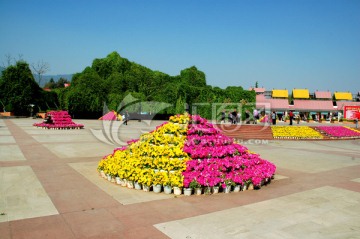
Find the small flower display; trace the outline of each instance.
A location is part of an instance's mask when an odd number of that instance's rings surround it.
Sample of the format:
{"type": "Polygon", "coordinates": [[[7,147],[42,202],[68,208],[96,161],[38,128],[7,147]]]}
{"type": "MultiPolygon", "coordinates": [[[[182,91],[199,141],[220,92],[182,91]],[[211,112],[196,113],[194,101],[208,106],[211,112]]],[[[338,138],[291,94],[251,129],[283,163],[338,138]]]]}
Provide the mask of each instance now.
{"type": "Polygon", "coordinates": [[[340,138],[360,138],[360,132],[358,132],[347,127],[339,126],[316,126],[315,129],[331,137],[340,138]]]}
{"type": "Polygon", "coordinates": [[[77,124],[72,121],[71,117],[68,113],[67,111],[51,111],[46,114],[46,115],[51,118],[51,122],[48,122],[34,123],[33,126],[45,128],[50,129],[80,129],[84,128],[84,124],[77,124]]]}
{"type": "Polygon", "coordinates": [[[274,139],[322,139],[323,137],[320,132],[318,132],[315,130],[307,126],[271,126],[271,128],[274,139]]]}
{"type": "Polygon", "coordinates": [[[137,182],[147,186],[156,185],[168,186],[180,188],[185,187],[206,187],[221,186],[224,188],[228,186],[243,185],[251,183],[255,186],[261,186],[262,182],[270,180],[273,176],[276,169],[275,165],[259,157],[259,155],[251,152],[245,147],[239,144],[235,143],[233,139],[223,135],[206,120],[197,115],[184,114],[172,116],[169,121],[157,127],[154,131],[141,135],[139,139],[129,141],[127,147],[118,148],[111,154],[104,157],[98,164],[98,170],[103,172],[108,175],[137,182]]]}

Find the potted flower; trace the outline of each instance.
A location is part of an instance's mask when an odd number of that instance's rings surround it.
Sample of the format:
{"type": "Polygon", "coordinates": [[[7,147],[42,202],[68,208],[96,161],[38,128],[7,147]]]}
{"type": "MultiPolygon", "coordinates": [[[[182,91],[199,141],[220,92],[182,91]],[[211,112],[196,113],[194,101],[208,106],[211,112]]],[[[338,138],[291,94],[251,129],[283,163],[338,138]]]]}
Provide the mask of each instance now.
{"type": "Polygon", "coordinates": [[[162,184],[164,188],[164,193],[167,194],[171,194],[172,190],[171,184],[171,180],[169,174],[165,172],[161,172],[163,173],[162,184]]]}
{"type": "Polygon", "coordinates": [[[153,174],[153,191],[157,193],[161,192],[163,181],[164,183],[164,176],[165,172],[157,172],[153,174]]]}
{"type": "Polygon", "coordinates": [[[150,191],[150,188],[153,183],[153,170],[149,168],[145,168],[140,171],[140,175],[138,181],[138,182],[142,184],[143,191],[147,191],[146,192],[150,191]]]}
{"type": "Polygon", "coordinates": [[[229,193],[231,189],[231,186],[235,186],[235,182],[231,179],[229,178],[225,178],[227,179],[223,180],[222,185],[222,187],[225,193],[229,193]]]}
{"type": "Polygon", "coordinates": [[[184,180],[184,176],[183,176],[181,171],[174,171],[176,172],[172,173],[169,174],[171,186],[172,186],[174,190],[174,194],[176,195],[180,195],[181,193],[182,188],[184,184],[183,182],[184,180]]]}
{"type": "Polygon", "coordinates": [[[200,195],[202,192],[202,188],[200,183],[194,178],[190,183],[189,186],[190,188],[194,189],[194,191],[196,195],[200,195]]]}

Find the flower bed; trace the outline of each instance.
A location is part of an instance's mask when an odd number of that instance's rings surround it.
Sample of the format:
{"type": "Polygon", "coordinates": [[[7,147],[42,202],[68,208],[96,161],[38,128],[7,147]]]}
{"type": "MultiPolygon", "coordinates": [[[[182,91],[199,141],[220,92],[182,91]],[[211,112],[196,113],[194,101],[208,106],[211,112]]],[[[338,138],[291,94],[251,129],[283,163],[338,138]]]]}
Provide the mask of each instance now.
{"type": "Polygon", "coordinates": [[[51,111],[46,114],[49,115],[50,115],[53,122],[51,123],[47,123],[43,122],[39,123],[34,123],[33,126],[45,128],[50,129],[80,129],[84,128],[84,125],[80,124],[77,124],[72,121],[71,117],[68,113],[67,111],[51,111]]]}
{"type": "Polygon", "coordinates": [[[307,126],[271,126],[272,133],[274,139],[322,139],[323,137],[320,133],[313,129],[307,126]]]}
{"type": "Polygon", "coordinates": [[[318,126],[314,128],[330,137],[339,138],[360,138],[360,132],[358,132],[354,130],[349,129],[348,127],[338,126],[318,126]]]}
{"type": "Polygon", "coordinates": [[[271,163],[262,159],[256,154],[249,152],[246,147],[237,144],[230,138],[222,134],[204,119],[196,115],[192,116],[185,114],[170,117],[170,121],[159,126],[152,132],[141,135],[139,139],[128,142],[128,146],[116,149],[113,153],[104,157],[98,164],[98,170],[111,177],[118,177],[122,180],[135,181],[142,184],[144,188],[157,185],[168,186],[174,188],[201,187],[207,188],[217,186],[225,187],[239,185],[247,186],[251,184],[259,188],[266,182],[270,181],[274,174],[276,167],[271,163]]]}

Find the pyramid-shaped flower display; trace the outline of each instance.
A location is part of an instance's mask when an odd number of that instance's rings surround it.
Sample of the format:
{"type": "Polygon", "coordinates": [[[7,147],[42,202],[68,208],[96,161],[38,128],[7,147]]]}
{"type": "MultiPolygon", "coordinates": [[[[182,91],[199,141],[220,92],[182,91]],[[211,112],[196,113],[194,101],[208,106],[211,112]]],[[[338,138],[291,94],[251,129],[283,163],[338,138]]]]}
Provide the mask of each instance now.
{"type": "Polygon", "coordinates": [[[78,124],[72,121],[71,117],[67,111],[50,111],[46,113],[46,117],[44,121],[45,122],[38,123],[34,123],[33,126],[45,128],[50,129],[80,129],[84,128],[84,124],[78,124]]]}
{"type": "Polygon", "coordinates": [[[153,186],[155,192],[155,185],[163,186],[166,193],[165,188],[174,188],[174,194],[176,188],[193,188],[200,187],[207,188],[220,186],[225,189],[229,187],[253,185],[259,187],[273,177],[276,168],[274,164],[260,158],[258,154],[251,153],[247,148],[234,142],[234,140],[222,134],[204,119],[199,116],[185,114],[170,117],[169,121],[157,127],[154,131],[141,135],[139,139],[128,142],[128,146],[115,149],[113,153],[104,157],[98,164],[98,170],[109,180],[114,177],[118,177],[118,184],[125,184],[126,179],[128,187],[134,187],[133,182],[143,185],[144,189],[153,186]]]}

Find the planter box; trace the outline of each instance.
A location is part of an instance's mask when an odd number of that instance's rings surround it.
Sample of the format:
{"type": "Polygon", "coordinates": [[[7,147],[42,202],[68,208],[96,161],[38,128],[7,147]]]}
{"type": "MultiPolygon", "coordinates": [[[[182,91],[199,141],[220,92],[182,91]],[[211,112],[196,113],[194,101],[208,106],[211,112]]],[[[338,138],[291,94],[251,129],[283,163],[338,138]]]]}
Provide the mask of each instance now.
{"type": "Polygon", "coordinates": [[[14,113],[12,112],[0,112],[0,115],[3,116],[14,116],[14,113]]]}
{"type": "Polygon", "coordinates": [[[37,116],[42,118],[45,119],[45,117],[46,113],[37,113],[37,116]]]}

